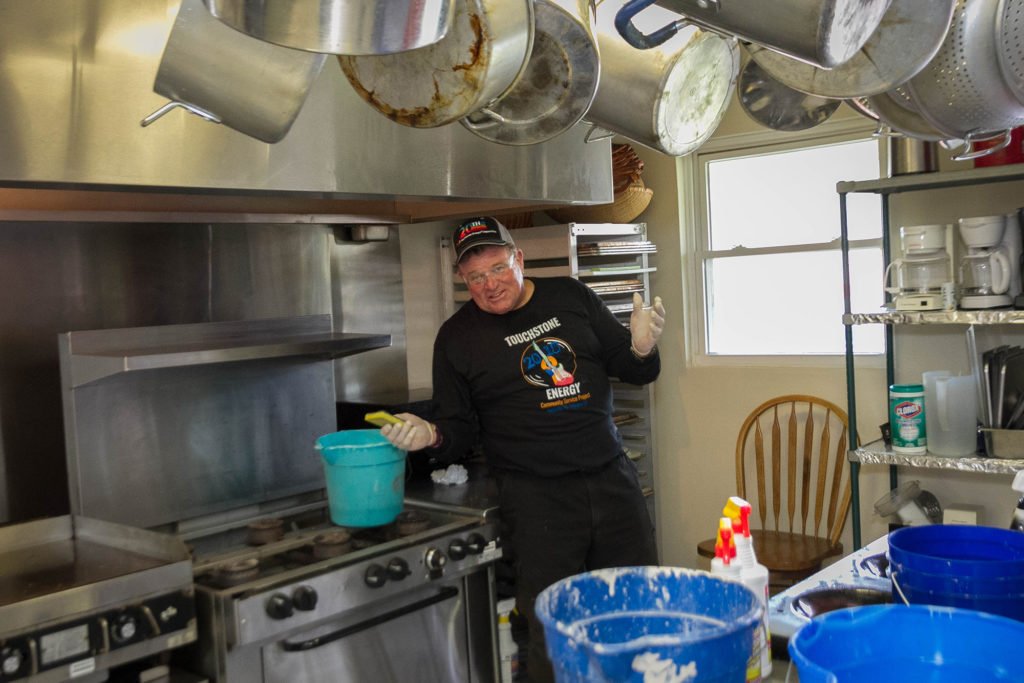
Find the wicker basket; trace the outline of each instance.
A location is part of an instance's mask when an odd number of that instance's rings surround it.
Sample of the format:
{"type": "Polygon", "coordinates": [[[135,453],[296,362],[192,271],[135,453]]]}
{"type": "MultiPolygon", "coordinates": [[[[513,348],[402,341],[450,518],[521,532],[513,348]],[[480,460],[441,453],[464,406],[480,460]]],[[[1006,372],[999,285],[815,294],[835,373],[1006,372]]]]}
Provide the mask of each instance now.
{"type": "Polygon", "coordinates": [[[653,190],[646,188],[642,180],[638,179],[622,191],[615,194],[613,202],[601,205],[570,206],[553,209],[547,209],[546,212],[551,218],[560,223],[629,223],[636,219],[647,207],[653,198],[653,190]]]}
{"type": "Polygon", "coordinates": [[[493,217],[499,221],[510,230],[529,227],[533,227],[533,211],[521,212],[501,214],[494,214],[493,217]]]}

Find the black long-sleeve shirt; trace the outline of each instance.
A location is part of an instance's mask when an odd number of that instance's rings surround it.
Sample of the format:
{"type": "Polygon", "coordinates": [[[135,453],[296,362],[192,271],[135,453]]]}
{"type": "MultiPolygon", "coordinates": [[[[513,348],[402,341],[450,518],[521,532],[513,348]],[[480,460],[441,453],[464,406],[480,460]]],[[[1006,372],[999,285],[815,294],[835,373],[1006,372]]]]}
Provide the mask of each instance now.
{"type": "Polygon", "coordinates": [[[553,278],[531,278],[536,289],[525,306],[500,316],[484,312],[471,300],[442,325],[434,344],[432,417],[444,437],[441,447],[431,454],[441,462],[452,461],[469,451],[479,434],[486,457],[492,466],[551,476],[600,467],[616,456],[622,448],[612,417],[612,377],[638,386],[656,380],[661,368],[657,351],[640,360],[630,350],[631,335],[590,288],[573,278],[553,278]]]}

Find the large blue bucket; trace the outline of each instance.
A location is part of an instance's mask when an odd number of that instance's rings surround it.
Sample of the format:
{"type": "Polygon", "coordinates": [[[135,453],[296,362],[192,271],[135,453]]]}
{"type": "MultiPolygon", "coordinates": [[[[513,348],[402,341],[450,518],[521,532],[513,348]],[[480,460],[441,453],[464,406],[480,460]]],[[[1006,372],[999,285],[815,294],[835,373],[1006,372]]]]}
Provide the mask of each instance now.
{"type": "Polygon", "coordinates": [[[315,448],[320,451],[324,465],[331,520],[334,524],[351,527],[368,527],[390,524],[402,510],[404,491],[406,452],[394,447],[375,429],[341,431],[318,437],[315,448]]]}
{"type": "Polygon", "coordinates": [[[993,527],[961,525],[925,525],[899,529],[888,535],[890,572],[893,583],[893,600],[898,603],[941,605],[979,610],[1024,621],[1024,533],[993,527]]]}
{"type": "Polygon", "coordinates": [[[722,579],[702,571],[665,567],[627,567],[594,571],[569,577],[546,588],[536,600],[536,613],[544,628],[547,651],[553,665],[557,683],[641,683],[652,680],[694,683],[744,683],[754,641],[754,634],[763,612],[757,594],[739,582],[722,579]]]}
{"type": "Polygon", "coordinates": [[[863,683],[867,681],[895,681],[939,683],[1005,683],[1024,680],[1024,662],[1016,648],[1024,637],[1024,623],[972,610],[920,605],[875,605],[836,610],[816,617],[789,639],[788,652],[799,673],[800,683],[863,683]]]}

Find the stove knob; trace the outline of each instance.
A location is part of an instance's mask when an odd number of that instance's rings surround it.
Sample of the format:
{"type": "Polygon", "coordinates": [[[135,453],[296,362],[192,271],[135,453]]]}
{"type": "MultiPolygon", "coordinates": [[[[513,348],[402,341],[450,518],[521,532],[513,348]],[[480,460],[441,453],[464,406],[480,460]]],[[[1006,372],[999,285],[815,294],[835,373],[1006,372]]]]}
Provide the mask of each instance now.
{"type": "Polygon", "coordinates": [[[440,549],[431,547],[427,551],[424,559],[427,569],[432,573],[439,573],[444,567],[446,565],[447,559],[445,555],[440,549]]]}
{"type": "Polygon", "coordinates": [[[301,585],[292,592],[292,602],[296,610],[309,611],[314,609],[318,601],[318,595],[316,591],[313,587],[306,585],[301,585]]]}
{"type": "Polygon", "coordinates": [[[364,580],[367,585],[372,588],[377,588],[382,586],[386,583],[388,576],[387,570],[382,566],[378,564],[372,564],[367,567],[364,576],[364,580]]]}
{"type": "Polygon", "coordinates": [[[461,560],[467,555],[467,548],[466,544],[462,539],[456,538],[451,541],[448,547],[448,555],[454,560],[461,560]]]}
{"type": "Polygon", "coordinates": [[[404,559],[396,557],[391,559],[387,566],[387,572],[390,579],[398,581],[403,579],[411,574],[408,564],[404,559]]]}
{"type": "Polygon", "coordinates": [[[25,662],[25,655],[20,649],[9,646],[4,646],[0,651],[0,671],[6,676],[12,676],[18,673],[25,662]]]}
{"type": "Polygon", "coordinates": [[[130,642],[139,633],[138,624],[134,616],[126,613],[122,613],[113,620],[110,628],[111,632],[111,636],[116,643],[123,644],[130,642]]]}
{"type": "Polygon", "coordinates": [[[467,547],[470,554],[478,555],[482,553],[487,544],[486,540],[480,533],[471,533],[467,540],[467,547]]]}
{"type": "Polygon", "coordinates": [[[266,601],[265,609],[266,613],[273,619],[285,619],[292,616],[294,613],[293,603],[288,596],[282,593],[272,593],[266,601]]]}

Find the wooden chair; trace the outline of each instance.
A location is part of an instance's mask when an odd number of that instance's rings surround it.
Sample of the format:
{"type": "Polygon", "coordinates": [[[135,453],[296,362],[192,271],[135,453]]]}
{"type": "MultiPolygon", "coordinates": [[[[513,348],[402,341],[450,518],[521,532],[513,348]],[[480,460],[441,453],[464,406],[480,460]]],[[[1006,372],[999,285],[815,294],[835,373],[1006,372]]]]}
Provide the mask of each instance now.
{"type": "MultiPolygon", "coordinates": [[[[851,485],[847,461],[848,439],[848,420],[846,412],[829,401],[809,395],[785,395],[768,400],[756,408],[743,422],[736,444],[736,473],[737,495],[751,503],[753,509],[750,520],[751,534],[758,561],[769,569],[772,595],[818,571],[826,558],[842,554],[841,536],[851,504],[851,485]],[[747,491],[748,476],[756,483],[756,490],[747,491]]],[[[699,542],[698,552],[702,557],[714,557],[714,538],[699,542]]]]}

